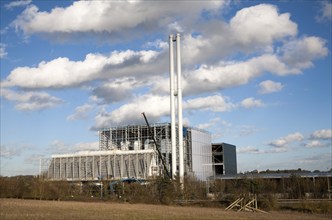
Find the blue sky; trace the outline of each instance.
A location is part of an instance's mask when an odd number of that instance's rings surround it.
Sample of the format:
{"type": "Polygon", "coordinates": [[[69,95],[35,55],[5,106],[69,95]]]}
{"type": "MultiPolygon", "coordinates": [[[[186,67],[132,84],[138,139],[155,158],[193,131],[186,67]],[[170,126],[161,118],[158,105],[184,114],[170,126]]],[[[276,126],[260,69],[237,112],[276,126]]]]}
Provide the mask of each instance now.
{"type": "Polygon", "coordinates": [[[141,112],[145,112],[150,122],[169,122],[168,38],[170,34],[181,33],[184,121],[187,125],[207,130],[212,134],[213,142],[226,142],[237,146],[238,171],[277,169],[301,169],[325,171],[331,169],[332,144],[331,115],[331,1],[139,1],[131,2],[109,1],[1,1],[1,42],[0,46],[1,74],[1,175],[38,174],[39,158],[55,154],[98,149],[98,128],[132,124],[144,124],[141,112]]]}

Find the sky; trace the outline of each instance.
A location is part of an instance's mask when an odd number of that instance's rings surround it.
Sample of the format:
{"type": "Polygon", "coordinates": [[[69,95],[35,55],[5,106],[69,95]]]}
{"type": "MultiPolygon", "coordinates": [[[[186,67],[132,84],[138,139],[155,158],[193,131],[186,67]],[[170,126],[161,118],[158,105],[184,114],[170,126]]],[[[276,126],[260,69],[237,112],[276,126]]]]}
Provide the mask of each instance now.
{"type": "Polygon", "coordinates": [[[141,114],[144,111],[150,123],[170,122],[169,105],[169,51],[168,42],[170,34],[181,33],[181,51],[183,98],[183,121],[186,126],[196,127],[211,132],[213,143],[223,142],[237,145],[237,172],[286,169],[298,169],[327,171],[332,168],[331,67],[331,24],[332,16],[331,1],[287,0],[277,1],[32,1],[1,1],[0,53],[1,69],[1,166],[0,175],[5,176],[39,174],[39,159],[54,154],[75,152],[85,150],[98,150],[98,129],[133,124],[146,124],[141,114]]]}

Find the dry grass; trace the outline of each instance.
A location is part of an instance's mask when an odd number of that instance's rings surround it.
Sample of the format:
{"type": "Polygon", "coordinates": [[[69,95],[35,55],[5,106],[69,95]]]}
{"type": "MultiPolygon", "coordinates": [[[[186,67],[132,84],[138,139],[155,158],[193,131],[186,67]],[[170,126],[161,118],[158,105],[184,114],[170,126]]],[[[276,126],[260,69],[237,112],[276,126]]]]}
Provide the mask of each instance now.
{"type": "Polygon", "coordinates": [[[268,214],[243,212],[228,211],[218,208],[183,207],[157,205],[135,204],[124,204],[105,202],[85,202],[51,201],[28,200],[8,199],[0,199],[0,220],[11,219],[46,219],[50,220],[55,219],[89,219],[93,220],[104,219],[172,219],[185,219],[189,220],[202,219],[286,219],[297,219],[301,220],[308,219],[331,219],[331,215],[308,214],[295,212],[273,212],[268,214]]]}

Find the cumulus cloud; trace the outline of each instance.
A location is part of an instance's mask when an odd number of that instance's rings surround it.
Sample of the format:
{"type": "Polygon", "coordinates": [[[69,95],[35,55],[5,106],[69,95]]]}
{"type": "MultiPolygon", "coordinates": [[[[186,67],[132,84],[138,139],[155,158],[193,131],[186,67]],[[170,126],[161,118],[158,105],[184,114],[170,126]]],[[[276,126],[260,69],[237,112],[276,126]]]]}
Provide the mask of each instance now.
{"type": "Polygon", "coordinates": [[[221,63],[215,66],[202,65],[196,70],[186,73],[183,84],[184,84],[184,93],[194,94],[198,92],[206,92],[217,91],[225,88],[243,85],[247,83],[254,78],[259,76],[265,72],[270,72],[280,74],[290,73],[285,65],[277,59],[276,55],[266,54],[261,56],[252,58],[246,61],[231,62],[221,63]]]}
{"type": "Polygon", "coordinates": [[[145,95],[135,98],[130,102],[119,107],[111,112],[103,111],[99,112],[95,118],[95,126],[92,127],[92,129],[97,129],[106,127],[110,127],[120,125],[136,123],[142,123],[143,121],[142,114],[140,113],[145,112],[147,116],[151,122],[156,122],[161,118],[159,117],[165,116],[169,114],[169,96],[161,96],[149,94],[145,94],[145,95]]]}
{"type": "MultiPolygon", "coordinates": [[[[125,51],[113,51],[110,55],[94,54],[87,54],[84,60],[80,61],[72,61],[65,57],[60,57],[50,61],[43,61],[39,63],[37,67],[18,67],[11,71],[7,78],[2,83],[3,86],[18,86],[24,88],[55,88],[74,87],[97,80],[108,78],[133,77],[147,81],[149,77],[160,74],[167,71],[167,58],[165,50],[161,51],[144,50],[138,51],[127,50],[125,51]]],[[[197,94],[207,92],[214,92],[226,88],[242,85],[259,76],[266,72],[268,72],[279,75],[295,74],[301,72],[301,68],[306,68],[312,65],[312,60],[327,54],[327,50],[325,46],[324,41],[318,38],[313,37],[287,44],[282,50],[283,52],[282,58],[272,54],[266,54],[243,61],[220,62],[214,65],[201,65],[198,69],[192,70],[188,69],[184,69],[184,79],[183,84],[184,90],[184,94],[197,94]],[[306,54],[301,56],[297,54],[306,54]]],[[[168,80],[164,79],[165,85],[168,85],[168,80]]],[[[168,86],[163,86],[164,91],[168,86]]],[[[101,95],[103,91],[98,91],[101,95]]],[[[105,85],[104,90],[107,89],[105,85]]]]}
{"type": "MultiPolygon", "coordinates": [[[[210,92],[216,93],[223,89],[243,85],[265,73],[270,73],[278,75],[299,74],[303,68],[311,67],[312,60],[326,55],[327,51],[324,40],[316,37],[306,37],[299,39],[294,38],[297,33],[297,25],[291,21],[289,13],[279,13],[276,6],[264,4],[238,10],[237,14],[227,22],[211,19],[208,23],[201,20],[197,24],[202,31],[194,34],[189,32],[181,37],[183,61],[183,93],[185,97],[190,94],[202,96],[210,92]],[[223,58],[238,51],[255,54],[246,59],[222,62],[223,58]],[[294,40],[281,46],[276,54],[266,48],[273,48],[274,41],[287,42],[289,37],[294,40]],[[304,53],[301,57],[296,55],[304,53]]],[[[75,61],[65,57],[61,57],[48,61],[42,61],[35,67],[18,67],[12,70],[7,77],[0,83],[5,87],[17,86],[23,88],[34,89],[79,87],[96,81],[100,81],[97,87],[91,89],[91,93],[105,104],[128,100],[133,102],[114,110],[110,113],[102,112],[95,119],[105,119],[105,123],[96,123],[99,128],[101,124],[121,123],[111,118],[119,115],[119,119],[129,121],[122,114],[137,105],[137,109],[146,103],[134,96],[149,97],[162,97],[169,91],[169,78],[164,76],[168,71],[168,43],[159,39],[145,44],[142,47],[154,49],[136,51],[130,50],[114,51],[109,54],[88,53],[83,60],[75,61]],[[155,95],[135,94],[135,90],[144,87],[144,91],[155,95]]],[[[202,11],[216,12],[223,6],[224,2],[196,2],[192,4],[179,3],[178,7],[174,8],[173,4],[162,2],[167,5],[160,8],[160,3],[132,2],[126,4],[104,1],[78,1],[65,8],[55,8],[49,12],[40,11],[36,6],[29,6],[13,23],[27,34],[42,33],[55,34],[60,33],[81,33],[85,32],[102,33],[122,33],[136,28],[152,30],[158,26],[172,24],[173,28],[188,29],[193,22],[188,18],[172,16],[181,12],[185,7],[189,18],[198,18],[202,11]],[[109,19],[109,14],[115,15],[119,14],[119,19],[109,19]],[[126,17],[121,19],[125,10],[126,17]],[[56,21],[58,25],[50,25],[56,21]],[[86,17],[92,18],[86,21],[86,17]]],[[[229,111],[237,107],[251,108],[265,106],[262,101],[250,97],[237,104],[232,104],[219,95],[188,99],[184,102],[184,108],[193,110],[198,109],[220,112],[229,111]]],[[[283,85],[270,81],[260,83],[262,93],[275,92],[281,89],[283,85]]],[[[85,109],[81,105],[66,119],[71,120],[84,116],[85,109]]],[[[160,106],[164,105],[165,98],[160,98],[160,106]]],[[[152,117],[157,118],[165,114],[163,113],[152,117]]]]}
{"type": "MultiPolygon", "coordinates": [[[[266,72],[281,75],[301,73],[301,68],[308,67],[312,60],[324,55],[325,45],[321,38],[304,38],[287,45],[281,49],[282,55],[268,53],[240,61],[219,62],[227,55],[242,51],[251,51],[257,54],[257,47],[271,47],[274,41],[297,35],[297,25],[290,20],[289,13],[280,14],[276,6],[262,4],[239,10],[229,23],[218,21],[213,19],[207,23],[202,22],[198,24],[202,31],[198,34],[186,34],[181,38],[182,46],[184,79],[183,84],[185,94],[200,94],[208,92],[215,92],[222,89],[245,84],[266,72]],[[310,52],[307,56],[296,61],[291,59],[291,54],[295,54],[299,51],[310,52]],[[195,70],[191,66],[207,62],[195,70]],[[247,34],[239,34],[240,29],[247,34]]],[[[168,71],[167,58],[167,43],[161,40],[145,43],[145,47],[153,47],[157,50],[128,51],[113,51],[111,55],[87,54],[83,61],[72,61],[66,57],[62,57],[49,61],[43,61],[36,67],[19,67],[11,71],[8,77],[3,81],[1,85],[14,86],[19,86],[23,88],[54,88],[75,87],[96,80],[112,78],[111,81],[94,90],[93,94],[99,96],[107,103],[113,102],[122,97],[126,98],[130,97],[130,90],[122,83],[123,89],[119,89],[120,82],[113,80],[123,77],[134,77],[136,82],[141,81],[151,81],[151,75],[159,76],[168,71]]],[[[52,33],[64,31],[68,32],[101,31],[118,32],[141,23],[143,18],[150,20],[154,5],[149,3],[149,10],[145,10],[147,6],[144,2],[133,2],[125,4],[111,2],[79,1],[66,8],[55,8],[50,12],[41,12],[34,6],[30,7],[13,22],[27,33],[47,32],[52,33]],[[104,17],[106,12],[119,13],[123,11],[138,10],[141,6],[147,14],[137,20],[128,17],[138,15],[134,13],[126,13],[125,21],[114,21],[104,17]],[[78,18],[90,15],[89,24],[80,25],[78,18]],[[61,23],[53,17],[67,20],[61,23]],[[58,25],[49,24],[56,20],[58,25]],[[75,15],[75,19],[68,18],[75,15]]],[[[195,3],[188,8],[188,4],[180,3],[176,8],[163,2],[167,7],[163,8],[158,4],[158,18],[168,14],[182,11],[181,7],[186,7],[186,11],[192,16],[200,16],[200,12],[206,10],[218,10],[224,3],[219,2],[195,3]]],[[[153,92],[163,92],[168,91],[168,79],[165,78],[157,83],[153,82],[153,92]]],[[[166,15],[163,22],[174,23],[173,19],[169,20],[166,15]]],[[[183,21],[181,16],[177,22],[183,21]]]]}
{"type": "Polygon", "coordinates": [[[231,19],[230,24],[231,29],[238,42],[244,45],[266,45],[271,44],[274,40],[282,38],[286,36],[295,36],[297,33],[297,26],[294,22],[290,21],[290,13],[279,14],[276,6],[265,4],[261,4],[254,6],[250,7],[239,10],[233,18],[231,19]]]}
{"type": "Polygon", "coordinates": [[[241,101],[240,106],[245,108],[248,109],[256,107],[260,107],[264,106],[263,102],[260,100],[252,98],[254,97],[250,97],[248,98],[247,98],[241,101]]]}
{"type": "MultiPolygon", "coordinates": [[[[169,96],[168,96],[146,94],[139,97],[135,97],[132,101],[119,107],[111,112],[101,111],[95,118],[95,125],[91,129],[95,129],[131,123],[138,123],[142,122],[142,118],[141,113],[145,111],[151,121],[159,121],[161,117],[169,115],[169,96]]],[[[186,111],[201,111],[224,112],[231,111],[239,107],[250,108],[265,106],[261,100],[257,100],[253,98],[248,98],[244,100],[239,104],[234,104],[228,98],[218,94],[215,95],[191,98],[183,101],[183,109],[186,111]]],[[[217,122],[214,120],[207,123],[201,124],[199,128],[207,128],[212,126],[217,122]]]]}
{"type": "Polygon", "coordinates": [[[268,80],[264,81],[259,84],[260,88],[259,93],[264,94],[265,94],[281,91],[283,89],[284,85],[280,84],[282,83],[271,81],[272,80],[268,80]]]}
{"type": "Polygon", "coordinates": [[[7,89],[1,89],[1,96],[10,101],[13,101],[17,103],[15,107],[16,109],[24,111],[29,111],[40,110],[54,107],[58,105],[63,103],[63,100],[60,99],[56,97],[50,95],[44,92],[18,92],[7,89]]]}
{"type": "Polygon", "coordinates": [[[5,8],[8,9],[12,9],[16,7],[23,7],[28,5],[33,1],[31,0],[21,0],[19,1],[13,1],[5,5],[5,8]]]}
{"type": "Polygon", "coordinates": [[[305,138],[304,137],[301,133],[297,132],[296,133],[290,134],[284,137],[282,137],[268,144],[276,148],[287,148],[290,143],[301,141],[305,138]]]}
{"type": "Polygon", "coordinates": [[[316,140],[314,140],[310,141],[311,142],[305,144],[305,147],[310,148],[318,148],[325,147],[329,145],[328,143],[324,143],[320,141],[316,140]]]}
{"type": "Polygon", "coordinates": [[[112,103],[120,101],[127,100],[131,97],[132,97],[132,91],[136,89],[147,85],[151,83],[144,80],[138,80],[134,77],[125,77],[121,78],[118,78],[105,83],[97,88],[93,89],[92,94],[103,100],[104,103],[112,103]]]}
{"type": "Polygon", "coordinates": [[[67,119],[68,120],[72,121],[75,120],[86,119],[88,116],[89,112],[93,109],[93,105],[89,104],[85,104],[80,106],[79,106],[75,108],[74,113],[68,116],[67,119]]]}
{"type": "Polygon", "coordinates": [[[332,130],[330,129],[324,129],[315,131],[311,134],[311,138],[314,139],[332,139],[332,130]]]}
{"type": "Polygon", "coordinates": [[[184,35],[183,46],[183,57],[184,64],[194,64],[203,60],[206,63],[218,61],[230,54],[239,53],[248,53],[246,54],[261,52],[273,52],[273,43],[278,40],[281,41],[288,37],[294,37],[297,33],[297,25],[290,20],[290,15],[286,13],[280,15],[276,6],[265,4],[263,4],[241,9],[236,14],[229,22],[217,20],[209,20],[208,22],[195,24],[194,28],[198,26],[200,33],[193,35],[188,34],[184,35]],[[205,58],[209,56],[209,60],[205,58]]]}
{"type": "Polygon", "coordinates": [[[49,12],[39,10],[36,6],[32,5],[25,10],[12,24],[22,30],[27,34],[40,33],[56,34],[63,33],[68,34],[73,33],[92,32],[96,34],[110,33],[114,36],[119,35],[123,37],[140,34],[152,31],[170,24],[174,24],[172,30],[180,28],[178,22],[188,23],[192,23],[200,16],[200,12],[204,10],[209,11],[216,11],[224,5],[224,1],[210,2],[195,2],[189,5],[184,2],[178,2],[175,8],[173,2],[164,1],[160,2],[128,1],[124,2],[104,1],[77,1],[65,8],[59,7],[53,9],[49,12]],[[184,9],[186,12],[186,16],[181,16],[184,9]],[[114,19],[110,19],[109,15],[112,15],[114,19]]]}
{"type": "Polygon", "coordinates": [[[291,67],[298,69],[298,70],[307,68],[313,66],[312,60],[328,55],[328,49],[325,47],[326,41],[318,37],[310,36],[312,37],[305,37],[300,39],[296,39],[285,43],[281,49],[282,53],[281,61],[291,67]]]}
{"type": "MultiPolygon", "coordinates": [[[[155,122],[160,121],[160,118],[169,115],[170,107],[170,101],[168,96],[146,94],[139,97],[135,97],[132,101],[128,103],[123,105],[116,109],[110,112],[103,111],[99,112],[95,119],[95,126],[92,127],[92,129],[96,129],[105,127],[109,127],[119,125],[135,123],[142,123],[142,117],[141,113],[145,112],[149,119],[149,121],[155,122]]],[[[226,98],[221,95],[215,95],[211,96],[191,98],[183,102],[183,109],[187,111],[197,110],[202,111],[209,111],[220,112],[229,111],[233,110],[236,106],[230,102],[226,98]]]]}
{"type": "Polygon", "coordinates": [[[332,19],[332,3],[329,1],[321,1],[320,4],[321,2],[321,7],[317,16],[316,15],[316,20],[320,22],[325,21],[331,21],[332,19]]]}
{"type": "Polygon", "coordinates": [[[185,100],[183,105],[184,109],[193,110],[210,110],[216,112],[221,112],[230,111],[234,109],[235,105],[227,101],[227,98],[224,97],[220,95],[215,95],[211,96],[201,97],[185,100]]]}
{"type": "Polygon", "coordinates": [[[147,63],[151,62],[158,54],[158,52],[152,51],[137,51],[127,50],[125,51],[114,51],[108,56],[100,54],[87,54],[84,61],[72,61],[65,57],[60,57],[48,62],[44,61],[40,62],[37,67],[19,67],[14,69],[2,83],[3,86],[18,86],[24,88],[61,88],[78,86],[91,81],[101,79],[108,77],[114,77],[125,76],[128,74],[137,74],[143,71],[151,72],[151,70],[147,63]],[[132,72],[132,68],[135,68],[135,73],[132,72]]]}

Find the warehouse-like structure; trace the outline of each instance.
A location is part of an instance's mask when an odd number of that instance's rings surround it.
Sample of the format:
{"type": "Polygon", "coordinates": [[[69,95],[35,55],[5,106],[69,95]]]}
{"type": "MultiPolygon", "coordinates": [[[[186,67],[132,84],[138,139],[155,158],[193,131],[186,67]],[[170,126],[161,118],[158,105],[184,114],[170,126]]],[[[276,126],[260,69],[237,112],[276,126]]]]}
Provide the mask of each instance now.
{"type": "MultiPolygon", "coordinates": [[[[164,160],[167,170],[172,172],[171,131],[171,126],[170,123],[155,124],[150,127],[153,131],[153,136],[150,135],[148,126],[144,125],[132,125],[101,129],[99,132],[99,151],[88,151],[69,154],[53,155],[50,159],[42,161],[41,172],[47,179],[54,180],[87,181],[110,180],[125,178],[142,178],[147,179],[164,173],[161,159],[164,160]],[[158,146],[154,145],[153,138],[154,136],[158,146]],[[159,155],[156,148],[159,148],[162,158],[159,155]]],[[[211,136],[208,132],[198,129],[184,126],[183,130],[184,164],[185,174],[193,176],[200,180],[205,180],[212,175],[212,159],[211,136]]],[[[177,169],[174,173],[178,173],[179,164],[177,163],[177,169]]]]}

